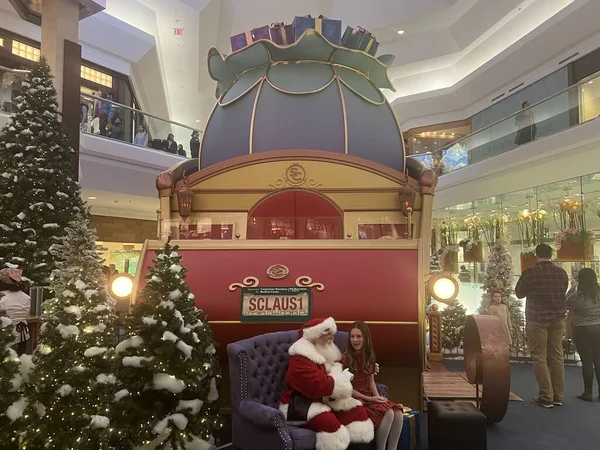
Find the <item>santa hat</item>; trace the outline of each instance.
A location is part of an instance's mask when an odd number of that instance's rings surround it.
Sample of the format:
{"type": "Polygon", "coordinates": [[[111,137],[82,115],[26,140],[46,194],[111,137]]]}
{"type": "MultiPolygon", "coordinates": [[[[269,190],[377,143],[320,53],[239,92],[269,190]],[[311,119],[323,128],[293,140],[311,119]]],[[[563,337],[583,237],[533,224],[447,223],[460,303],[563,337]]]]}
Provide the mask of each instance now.
{"type": "Polygon", "coordinates": [[[5,268],[0,270],[0,281],[9,284],[16,284],[20,282],[22,277],[22,270],[15,268],[5,268]]]}
{"type": "Polygon", "coordinates": [[[313,341],[325,334],[333,334],[337,331],[337,327],[335,321],[332,317],[327,318],[316,318],[309,321],[304,324],[298,332],[298,339],[304,338],[313,341]]]}

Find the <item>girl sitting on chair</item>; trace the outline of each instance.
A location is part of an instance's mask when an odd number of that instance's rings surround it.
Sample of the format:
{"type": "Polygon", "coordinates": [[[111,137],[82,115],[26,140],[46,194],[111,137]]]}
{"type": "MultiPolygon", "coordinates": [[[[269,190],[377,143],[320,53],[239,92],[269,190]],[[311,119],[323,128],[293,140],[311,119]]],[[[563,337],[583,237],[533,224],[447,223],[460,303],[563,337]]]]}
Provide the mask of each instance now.
{"type": "Polygon", "coordinates": [[[358,321],[352,324],[346,349],[342,356],[341,362],[344,368],[348,368],[354,375],[353,383],[353,397],[362,401],[367,410],[368,415],[376,429],[376,450],[397,450],[403,423],[403,406],[387,399],[379,394],[374,379],[376,371],[376,359],[368,326],[363,321],[358,321]]]}

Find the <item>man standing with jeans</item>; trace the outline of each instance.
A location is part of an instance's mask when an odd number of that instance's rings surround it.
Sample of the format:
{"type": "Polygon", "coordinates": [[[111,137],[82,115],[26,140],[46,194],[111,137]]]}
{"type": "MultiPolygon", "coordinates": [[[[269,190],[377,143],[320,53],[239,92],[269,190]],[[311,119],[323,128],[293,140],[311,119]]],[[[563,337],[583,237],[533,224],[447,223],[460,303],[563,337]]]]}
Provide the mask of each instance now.
{"type": "Polygon", "coordinates": [[[562,343],[565,327],[565,294],[568,288],[568,276],[565,270],[551,263],[552,253],[552,248],[545,244],[541,244],[536,247],[537,264],[523,272],[515,288],[516,296],[520,299],[527,297],[526,304],[526,327],[529,349],[533,361],[534,371],[539,387],[539,395],[533,399],[534,403],[547,408],[562,406],[564,387],[564,356],[562,343]]]}

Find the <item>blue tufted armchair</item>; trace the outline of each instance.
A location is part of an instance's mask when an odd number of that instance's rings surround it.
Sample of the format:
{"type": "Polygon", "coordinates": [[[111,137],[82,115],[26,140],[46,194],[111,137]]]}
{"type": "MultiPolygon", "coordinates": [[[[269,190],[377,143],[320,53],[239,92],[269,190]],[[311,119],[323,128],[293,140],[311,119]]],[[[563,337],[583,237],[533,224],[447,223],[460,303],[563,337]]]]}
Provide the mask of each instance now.
{"type": "MultiPolygon", "coordinates": [[[[315,448],[316,438],[314,431],[288,425],[285,418],[278,408],[281,395],[285,387],[285,378],[289,360],[288,349],[297,339],[297,331],[285,331],[270,333],[229,344],[227,348],[228,355],[231,390],[232,422],[232,435],[233,445],[242,450],[311,450],[315,448]]],[[[347,343],[348,333],[339,331],[335,335],[335,343],[343,352],[347,343]]],[[[377,385],[382,396],[388,396],[388,388],[383,385],[377,385]]]]}

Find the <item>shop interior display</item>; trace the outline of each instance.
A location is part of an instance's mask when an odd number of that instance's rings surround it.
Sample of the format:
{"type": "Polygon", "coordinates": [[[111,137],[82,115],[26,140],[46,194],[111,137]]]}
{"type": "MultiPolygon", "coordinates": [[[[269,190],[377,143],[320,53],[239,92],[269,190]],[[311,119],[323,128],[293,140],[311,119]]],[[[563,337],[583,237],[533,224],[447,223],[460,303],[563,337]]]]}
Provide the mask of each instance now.
{"type": "Polygon", "coordinates": [[[458,265],[466,267],[461,282],[461,298],[470,313],[476,311],[479,299],[475,288],[483,284],[489,255],[500,225],[504,224],[506,231],[506,244],[512,259],[512,284],[513,288],[521,272],[535,263],[534,248],[541,243],[547,243],[555,249],[554,261],[571,274],[583,267],[593,267],[597,272],[600,268],[600,252],[599,244],[594,235],[600,230],[600,175],[594,173],[584,176],[477,200],[433,211],[438,236],[444,224],[454,223],[457,229],[458,239],[462,244],[459,249],[458,265]],[[483,257],[481,262],[472,261],[464,246],[473,240],[475,226],[483,245],[483,257]]]}

